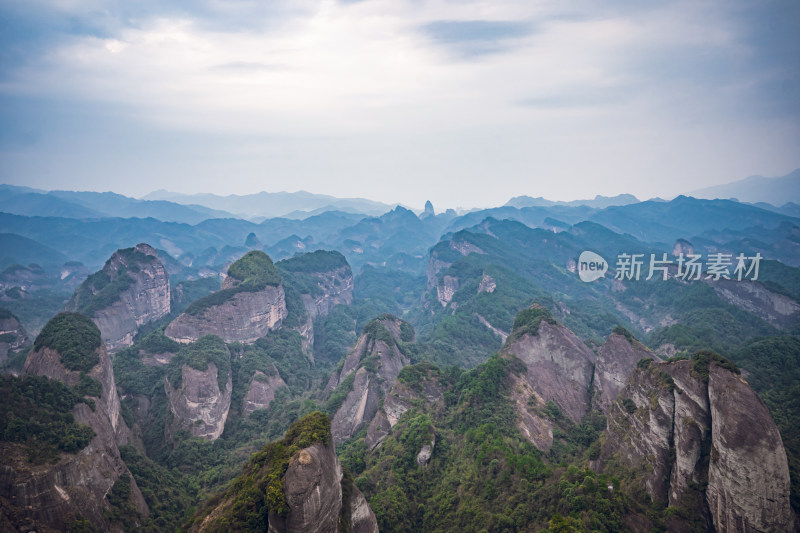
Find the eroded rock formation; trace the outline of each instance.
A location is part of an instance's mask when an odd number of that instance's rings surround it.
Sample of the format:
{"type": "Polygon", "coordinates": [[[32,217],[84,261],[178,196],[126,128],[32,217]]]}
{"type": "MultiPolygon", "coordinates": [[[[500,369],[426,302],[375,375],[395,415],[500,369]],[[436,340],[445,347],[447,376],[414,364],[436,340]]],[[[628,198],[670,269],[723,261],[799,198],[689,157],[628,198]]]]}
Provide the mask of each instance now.
{"type": "Polygon", "coordinates": [[[777,428],[764,404],[741,377],[711,356],[701,353],[699,358],[669,363],[652,363],[636,370],[609,412],[608,435],[600,461],[600,467],[612,458],[640,473],[634,481],[654,499],[664,505],[687,507],[709,530],[738,532],[793,531],[794,519],[789,504],[789,474],[785,451],[777,428]]]}
{"type": "Polygon", "coordinates": [[[106,346],[112,352],[131,345],[139,327],[161,318],[170,313],[170,292],[169,275],[157,255],[156,249],[142,242],[135,247],[121,250],[114,253],[101,270],[86,279],[76,291],[67,306],[67,310],[80,312],[92,318],[99,328],[106,346]]]}
{"type": "MultiPolygon", "coordinates": [[[[75,421],[90,426],[95,435],[86,447],[75,453],[61,453],[56,464],[33,465],[10,449],[0,468],[0,496],[15,509],[15,515],[56,530],[69,530],[77,516],[87,519],[100,530],[111,531],[121,530],[119,526],[108,522],[104,512],[109,509],[107,495],[121,476],[131,476],[120,456],[118,445],[127,441],[128,430],[120,416],[120,405],[115,386],[110,357],[95,327],[97,338],[94,354],[87,354],[98,361],[84,374],[103,387],[100,396],[92,399],[93,409],[85,403],[77,403],[72,410],[75,421]]],[[[22,373],[44,376],[61,381],[70,386],[78,385],[83,372],[67,368],[62,360],[62,353],[49,346],[39,346],[29,354],[22,373]]],[[[144,520],[149,510],[135,481],[130,477],[130,502],[144,520]]],[[[51,323],[71,314],[66,313],[52,318],[51,323]]],[[[79,317],[94,328],[87,318],[79,317]]]]}

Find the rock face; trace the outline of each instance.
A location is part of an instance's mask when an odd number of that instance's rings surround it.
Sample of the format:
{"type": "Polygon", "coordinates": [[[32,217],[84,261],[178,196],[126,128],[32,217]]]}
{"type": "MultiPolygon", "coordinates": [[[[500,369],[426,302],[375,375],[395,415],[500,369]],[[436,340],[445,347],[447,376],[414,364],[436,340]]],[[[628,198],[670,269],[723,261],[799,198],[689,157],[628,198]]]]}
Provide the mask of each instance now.
{"type": "Polygon", "coordinates": [[[629,377],[635,369],[638,361],[645,358],[659,359],[653,352],[630,336],[622,333],[615,332],[611,334],[597,352],[593,384],[595,391],[595,404],[602,412],[607,412],[611,405],[625,385],[629,377]]]}
{"type": "MultiPolygon", "coordinates": [[[[304,274],[309,278],[314,288],[312,292],[301,293],[301,297],[306,314],[306,322],[300,327],[300,332],[304,339],[304,349],[310,353],[314,340],[314,320],[326,317],[336,305],[350,305],[353,299],[354,281],[352,271],[345,259],[341,257],[344,266],[318,272],[308,272],[304,274]]],[[[321,252],[315,252],[309,255],[319,254],[321,252]]],[[[322,252],[328,254],[333,252],[322,252]]]]}
{"type": "Polygon", "coordinates": [[[301,294],[305,309],[312,320],[317,318],[326,316],[338,304],[348,305],[352,303],[354,284],[352,271],[348,265],[331,271],[323,272],[315,272],[310,274],[315,280],[320,290],[314,294],[301,294]]]}
{"type": "MultiPolygon", "coordinates": [[[[368,426],[365,442],[369,450],[373,450],[382,443],[400,419],[402,415],[416,404],[425,404],[427,409],[436,410],[444,408],[444,388],[435,376],[429,372],[424,372],[420,381],[416,382],[413,386],[398,380],[394,384],[389,392],[384,398],[383,405],[377,412],[368,426]]],[[[432,453],[434,441],[430,446],[430,452],[432,453]]]]}
{"type": "Polygon", "coordinates": [[[195,315],[185,311],[167,326],[165,335],[181,343],[193,342],[206,335],[217,335],[227,342],[237,342],[252,343],[264,336],[270,331],[279,327],[287,315],[287,311],[283,286],[268,286],[258,292],[239,292],[217,305],[211,305],[195,315]]]}
{"type": "Polygon", "coordinates": [[[682,254],[686,256],[693,255],[694,253],[694,248],[692,244],[688,241],[684,239],[678,239],[674,244],[672,251],[672,255],[677,257],[682,254]]]}
{"type": "Polygon", "coordinates": [[[223,432],[231,404],[232,384],[231,372],[227,372],[227,380],[225,386],[222,390],[219,384],[218,376],[219,370],[214,363],[210,362],[204,371],[194,369],[187,365],[182,365],[182,377],[180,387],[174,388],[166,376],[164,386],[169,402],[169,406],[177,428],[184,429],[190,432],[193,436],[213,441],[219,437],[223,432]]]}
{"type": "Polygon", "coordinates": [[[344,401],[337,411],[332,422],[332,433],[336,443],[343,442],[368,425],[377,412],[379,403],[393,385],[401,369],[410,363],[401,350],[403,322],[395,317],[385,315],[370,322],[352,350],[345,359],[343,367],[335,378],[337,386],[344,386],[352,373],[352,386],[344,401]]]}
{"type": "Polygon", "coordinates": [[[259,251],[251,251],[230,265],[220,290],[194,302],[184,312],[168,325],[165,331],[166,336],[182,343],[193,342],[206,335],[216,335],[228,343],[235,342],[252,343],[280,326],[288,314],[281,277],[269,256],[259,251]]]}
{"type": "Polygon", "coordinates": [[[15,351],[24,348],[30,344],[29,338],[25,330],[16,317],[8,310],[0,308],[0,364],[7,359],[9,351],[15,351]]]}
{"type": "Polygon", "coordinates": [[[542,451],[548,450],[553,444],[553,424],[543,409],[548,402],[553,402],[575,423],[580,423],[592,408],[606,413],[640,360],[644,358],[659,359],[621,327],[614,331],[596,354],[569,330],[555,321],[546,309],[535,304],[529,309],[519,314],[514,330],[501,351],[502,355],[515,357],[524,363],[527,372],[520,376],[512,375],[510,393],[517,415],[517,425],[523,435],[542,451]]]}
{"type": "Polygon", "coordinates": [[[748,281],[738,281],[721,279],[716,281],[707,281],[722,300],[747,311],[761,318],[777,328],[788,330],[800,323],[800,304],[787,296],[771,291],[758,282],[748,281]]]}
{"type": "Polygon", "coordinates": [[[445,308],[451,300],[459,287],[459,279],[453,276],[444,275],[441,281],[437,286],[437,298],[440,304],[445,308]]]}
{"type": "Polygon", "coordinates": [[[156,250],[147,244],[142,243],[133,248],[116,251],[100,271],[89,277],[76,291],[67,306],[67,310],[82,312],[91,318],[100,329],[104,341],[111,352],[131,345],[139,327],[143,325],[161,318],[170,313],[170,287],[168,273],[157,256],[156,250]]]}
{"type": "MultiPolygon", "coordinates": [[[[281,488],[286,500],[287,510],[281,513],[274,509],[258,509],[264,502],[252,502],[251,507],[258,510],[261,516],[268,515],[268,522],[265,529],[272,533],[298,533],[350,531],[356,533],[378,533],[377,521],[363,495],[348,477],[344,476],[329,433],[323,435],[318,432],[316,441],[303,447],[288,458],[288,466],[282,478],[281,488]]],[[[234,505],[241,505],[242,494],[238,493],[236,487],[240,484],[255,483],[265,491],[264,473],[271,467],[271,463],[259,463],[256,458],[265,453],[261,451],[245,469],[241,483],[237,479],[228,492],[217,498],[218,503],[213,507],[205,509],[189,529],[193,532],[253,529],[253,524],[240,524],[231,516],[234,505]]],[[[298,441],[305,442],[305,438],[297,433],[296,428],[311,419],[321,421],[329,429],[329,419],[320,413],[313,413],[288,430],[286,438],[279,442],[285,447],[298,446],[298,441]]]]}
{"type": "Polygon", "coordinates": [[[252,379],[246,395],[243,401],[242,410],[245,416],[249,416],[255,410],[268,408],[275,396],[276,391],[282,388],[287,388],[286,384],[273,366],[273,375],[267,375],[260,371],[256,371],[252,379]]]}
{"type": "Polygon", "coordinates": [[[706,379],[702,374],[702,366],[690,360],[671,363],[652,363],[646,368],[637,369],[610,410],[608,418],[608,437],[601,454],[600,465],[613,458],[642,473],[636,482],[655,500],[665,505],[681,506],[702,521],[708,530],[743,532],[770,531],[793,531],[794,519],[789,503],[789,474],[785,453],[779,433],[765,405],[739,375],[721,366],[712,359],[708,364],[706,379]]]}
{"type": "Polygon", "coordinates": [[[589,387],[592,381],[595,355],[581,340],[565,327],[543,320],[539,325],[537,335],[524,335],[507,343],[503,349],[505,353],[513,354],[527,366],[526,378],[531,387],[546,401],[553,401],[559,405],[566,415],[578,424],[590,407],[589,387]]]}
{"type": "MultiPolygon", "coordinates": [[[[30,466],[24,461],[9,461],[0,468],[0,496],[20,507],[20,515],[58,530],[68,530],[76,516],[83,516],[101,530],[116,530],[106,520],[104,512],[108,507],[106,496],[121,475],[131,475],[119,454],[118,445],[127,439],[127,428],[120,416],[120,406],[114,382],[113,371],[107,349],[100,343],[98,334],[99,348],[95,349],[100,361],[85,374],[102,385],[102,395],[94,401],[94,410],[84,403],[77,404],[72,411],[76,421],[90,426],[96,435],[84,449],[75,454],[62,454],[57,464],[30,466]]],[[[60,353],[50,347],[40,347],[30,353],[23,369],[23,374],[34,374],[60,380],[72,387],[80,381],[80,372],[67,369],[62,362],[60,353]]],[[[147,515],[147,507],[135,481],[131,476],[131,502],[144,519],[147,515]]]]}

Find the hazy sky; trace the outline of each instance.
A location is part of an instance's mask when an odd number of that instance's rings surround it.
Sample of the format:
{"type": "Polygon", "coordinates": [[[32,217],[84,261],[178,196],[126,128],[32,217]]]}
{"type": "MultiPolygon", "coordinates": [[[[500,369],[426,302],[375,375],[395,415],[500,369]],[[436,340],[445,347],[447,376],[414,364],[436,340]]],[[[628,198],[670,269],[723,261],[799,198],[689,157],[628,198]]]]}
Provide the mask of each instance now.
{"type": "Polygon", "coordinates": [[[340,196],[358,196],[419,207],[430,198],[438,208],[496,205],[520,194],[570,199],[630,192],[642,198],[671,195],[756,174],[776,176],[800,167],[800,2],[794,0],[439,1],[435,0],[292,1],[234,0],[0,0],[0,182],[50,189],[112,190],[137,197],[156,189],[219,194],[303,190],[340,196]]]}

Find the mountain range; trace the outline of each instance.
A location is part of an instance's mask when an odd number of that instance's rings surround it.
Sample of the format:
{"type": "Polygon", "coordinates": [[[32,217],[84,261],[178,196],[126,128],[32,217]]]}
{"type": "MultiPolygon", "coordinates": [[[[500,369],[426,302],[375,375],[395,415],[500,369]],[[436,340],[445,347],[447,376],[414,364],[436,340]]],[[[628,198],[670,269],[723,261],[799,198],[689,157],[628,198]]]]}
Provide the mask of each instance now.
{"type": "Polygon", "coordinates": [[[260,218],[230,204],[223,217],[166,199],[134,200],[107,193],[53,193],[5,187],[3,201],[23,213],[0,212],[0,391],[6,400],[0,409],[0,530],[207,531],[630,531],[800,531],[800,219],[789,210],[725,199],[678,198],[640,202],[628,195],[570,203],[520,197],[501,207],[461,213],[436,211],[430,202],[420,215],[399,205],[371,213],[324,209],[311,216],[260,218]],[[195,221],[107,215],[104,198],[121,209],[185,208],[195,221]],[[643,258],[637,275],[621,275],[625,256],[643,258]],[[738,280],[734,267],[740,253],[751,268],[738,280]],[[594,277],[584,282],[585,253],[591,252],[594,277]],[[688,276],[685,259],[696,255],[702,269],[688,276]]]}

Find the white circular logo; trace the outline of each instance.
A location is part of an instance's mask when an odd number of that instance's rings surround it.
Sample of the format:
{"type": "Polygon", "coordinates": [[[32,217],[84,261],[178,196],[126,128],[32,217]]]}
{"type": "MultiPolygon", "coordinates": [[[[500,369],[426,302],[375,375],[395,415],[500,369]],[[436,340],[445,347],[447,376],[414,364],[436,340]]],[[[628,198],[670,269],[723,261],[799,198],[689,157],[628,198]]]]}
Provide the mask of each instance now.
{"type": "Polygon", "coordinates": [[[577,269],[581,280],[585,282],[591,282],[596,280],[602,278],[608,269],[608,264],[603,257],[591,251],[583,251],[580,255],[578,260],[577,269]]]}

